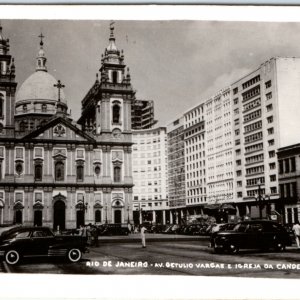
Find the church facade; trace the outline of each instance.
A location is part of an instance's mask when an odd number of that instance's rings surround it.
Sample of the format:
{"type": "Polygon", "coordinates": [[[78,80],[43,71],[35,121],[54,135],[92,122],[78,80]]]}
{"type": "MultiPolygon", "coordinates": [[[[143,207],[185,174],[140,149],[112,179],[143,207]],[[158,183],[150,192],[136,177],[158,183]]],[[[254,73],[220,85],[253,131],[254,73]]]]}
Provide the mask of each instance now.
{"type": "Polygon", "coordinates": [[[44,225],[57,229],[75,228],[88,223],[123,223],[132,222],[132,186],[133,188],[131,153],[132,144],[131,121],[131,106],[135,99],[135,93],[131,85],[129,72],[124,63],[124,54],[116,48],[113,25],[111,29],[109,44],[104,53],[100,69],[101,76],[95,82],[82,101],[82,114],[76,124],[68,113],[68,107],[62,83],[47,72],[47,60],[44,48],[42,35],[34,73],[25,80],[18,90],[15,80],[15,68],[13,59],[9,53],[9,40],[5,39],[0,27],[0,224],[44,225]]]}

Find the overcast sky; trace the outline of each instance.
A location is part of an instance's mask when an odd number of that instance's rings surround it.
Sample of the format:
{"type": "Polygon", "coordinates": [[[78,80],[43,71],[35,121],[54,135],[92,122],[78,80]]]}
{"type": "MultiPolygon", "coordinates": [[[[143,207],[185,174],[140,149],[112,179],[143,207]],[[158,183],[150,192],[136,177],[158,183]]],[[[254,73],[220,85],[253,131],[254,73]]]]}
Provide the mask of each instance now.
{"type": "MultiPolygon", "coordinates": [[[[155,116],[161,126],[165,126],[179,116],[185,111],[256,68],[267,59],[276,56],[291,56],[300,57],[300,23],[225,22],[187,21],[116,21],[115,26],[116,45],[120,50],[124,48],[125,63],[130,69],[133,87],[137,92],[137,99],[155,100],[155,116]]],[[[74,121],[80,117],[81,101],[95,81],[95,74],[99,71],[101,55],[108,45],[109,33],[109,21],[40,21],[2,20],[3,35],[10,40],[10,52],[15,58],[17,80],[19,89],[25,79],[35,71],[35,60],[39,47],[39,40],[38,35],[42,32],[45,37],[44,42],[44,47],[48,61],[48,72],[65,84],[65,93],[74,121]]]]}

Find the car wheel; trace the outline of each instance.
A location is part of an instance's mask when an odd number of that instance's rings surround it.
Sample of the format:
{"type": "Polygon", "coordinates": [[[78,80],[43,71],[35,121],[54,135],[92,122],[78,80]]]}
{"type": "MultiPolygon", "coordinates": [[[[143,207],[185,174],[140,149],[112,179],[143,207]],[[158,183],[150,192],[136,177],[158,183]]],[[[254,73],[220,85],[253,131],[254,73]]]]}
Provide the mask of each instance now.
{"type": "Polygon", "coordinates": [[[214,246],[213,249],[214,249],[214,253],[219,254],[223,253],[223,249],[219,248],[218,248],[214,246]]]}
{"type": "Polygon", "coordinates": [[[68,251],[67,257],[70,262],[76,262],[80,261],[80,260],[82,256],[81,250],[77,248],[73,248],[68,251]]]}
{"type": "Polygon", "coordinates": [[[285,247],[284,243],[280,241],[276,241],[275,244],[275,248],[274,246],[275,250],[276,251],[285,251],[285,247]]]}
{"type": "Polygon", "coordinates": [[[5,256],[5,260],[7,264],[12,265],[13,265],[17,264],[20,260],[20,255],[18,251],[14,250],[10,250],[6,252],[5,256]]]}
{"type": "Polygon", "coordinates": [[[237,254],[239,252],[239,248],[234,243],[230,243],[228,246],[228,252],[231,254],[237,254]]]}

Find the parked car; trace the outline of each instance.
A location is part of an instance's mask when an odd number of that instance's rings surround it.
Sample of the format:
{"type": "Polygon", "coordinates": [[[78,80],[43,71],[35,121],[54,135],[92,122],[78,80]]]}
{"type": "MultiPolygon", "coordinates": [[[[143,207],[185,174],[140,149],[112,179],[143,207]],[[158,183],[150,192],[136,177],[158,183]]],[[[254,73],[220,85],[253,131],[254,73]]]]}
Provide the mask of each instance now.
{"type": "Polygon", "coordinates": [[[226,251],[230,253],[237,253],[241,249],[258,249],[267,250],[271,248],[277,251],[281,251],[285,250],[285,247],[291,245],[292,243],[291,239],[288,233],[284,227],[276,222],[264,220],[257,220],[253,221],[245,221],[237,223],[233,230],[217,232],[211,241],[214,251],[218,253],[226,251]]]}
{"type": "Polygon", "coordinates": [[[127,224],[121,224],[115,223],[117,224],[106,224],[102,225],[100,230],[98,232],[99,235],[103,236],[122,235],[128,235],[130,232],[127,224]]]}
{"type": "Polygon", "coordinates": [[[16,226],[18,227],[13,227],[1,232],[0,239],[0,255],[8,264],[13,265],[19,263],[22,258],[29,257],[38,257],[42,256],[49,257],[65,257],[71,262],[78,262],[81,258],[83,253],[88,252],[86,240],[80,236],[74,236],[70,235],[66,236],[61,235],[59,236],[54,235],[50,228],[46,227],[30,227],[16,226]]]}

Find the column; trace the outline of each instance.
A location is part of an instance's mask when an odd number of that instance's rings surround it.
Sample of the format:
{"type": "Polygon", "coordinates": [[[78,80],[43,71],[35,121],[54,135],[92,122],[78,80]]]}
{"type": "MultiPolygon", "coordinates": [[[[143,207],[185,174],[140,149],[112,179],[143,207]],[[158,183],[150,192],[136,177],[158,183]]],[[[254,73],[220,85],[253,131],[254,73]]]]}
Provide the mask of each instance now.
{"type": "Polygon", "coordinates": [[[163,221],[163,225],[167,224],[166,223],[166,211],[164,210],[162,211],[163,221]]]}
{"type": "Polygon", "coordinates": [[[156,212],[157,211],[153,210],[153,214],[152,223],[156,224],[154,223],[156,223],[156,212]]]}
{"type": "Polygon", "coordinates": [[[173,215],[171,210],[169,211],[170,213],[170,224],[173,224],[173,215]]]}

